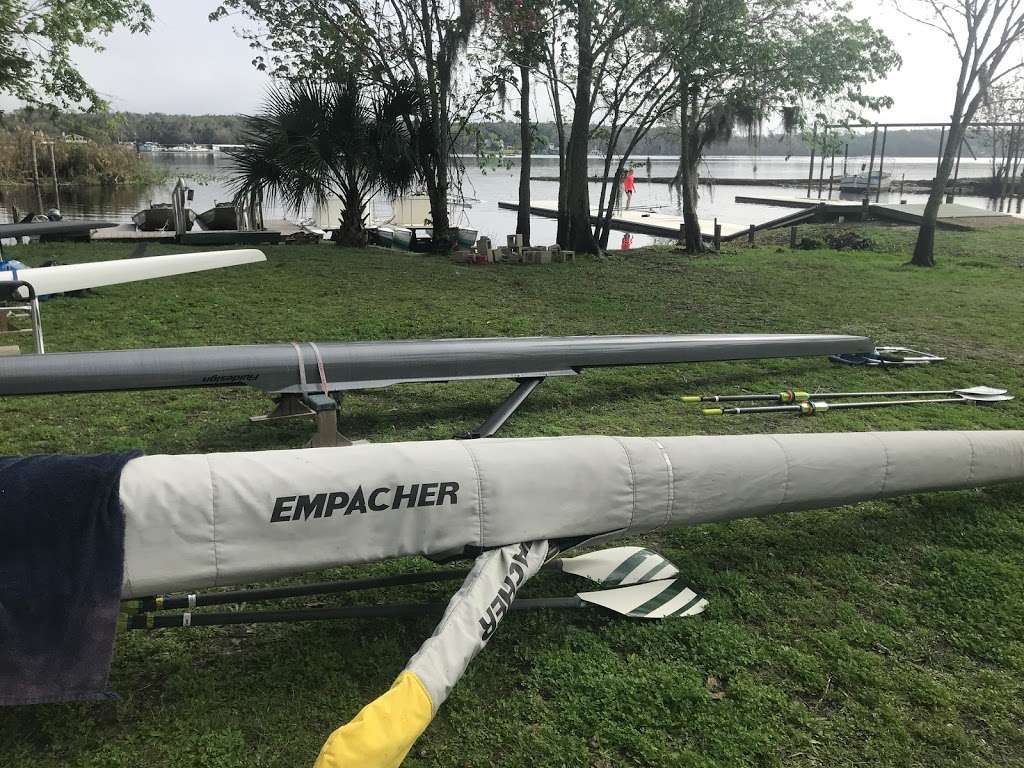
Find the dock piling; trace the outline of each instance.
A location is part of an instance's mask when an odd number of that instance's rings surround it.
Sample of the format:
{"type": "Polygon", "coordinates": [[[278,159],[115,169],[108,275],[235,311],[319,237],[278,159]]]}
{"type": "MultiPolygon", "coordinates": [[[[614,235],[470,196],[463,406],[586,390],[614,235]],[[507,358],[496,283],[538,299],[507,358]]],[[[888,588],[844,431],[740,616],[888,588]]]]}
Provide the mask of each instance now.
{"type": "Polygon", "coordinates": [[[798,227],[794,225],[790,227],[789,236],[789,245],[791,249],[795,249],[797,245],[797,233],[798,227]]]}
{"type": "Polygon", "coordinates": [[[714,233],[713,244],[715,251],[720,251],[721,247],[721,239],[722,229],[721,225],[716,218],[714,225],[714,233]]]}

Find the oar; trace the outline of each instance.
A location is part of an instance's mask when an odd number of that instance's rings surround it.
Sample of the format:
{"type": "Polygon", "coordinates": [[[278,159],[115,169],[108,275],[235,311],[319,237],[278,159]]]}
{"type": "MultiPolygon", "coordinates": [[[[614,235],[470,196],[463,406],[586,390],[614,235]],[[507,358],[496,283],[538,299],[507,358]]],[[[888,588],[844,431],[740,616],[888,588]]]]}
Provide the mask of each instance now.
{"type": "MultiPolygon", "coordinates": [[[[601,607],[631,618],[655,619],[692,616],[700,613],[707,607],[708,601],[689,588],[681,579],[664,579],[600,591],[582,592],[572,596],[548,598],[522,598],[511,603],[509,609],[515,611],[550,609],[575,609],[601,607]]],[[[360,618],[392,618],[425,615],[443,611],[448,603],[433,603],[349,606],[272,611],[246,611],[215,613],[143,614],[122,617],[122,628],[129,630],[267,623],[289,623],[307,621],[360,618]]]]}
{"type": "Polygon", "coordinates": [[[831,404],[826,401],[808,401],[797,404],[789,405],[730,408],[703,408],[704,415],[736,415],[758,413],[789,412],[810,416],[832,410],[860,409],[922,404],[968,404],[987,405],[1015,399],[1008,395],[989,395],[983,396],[975,395],[961,396],[947,398],[926,398],[907,400],[892,400],[840,403],[831,404]]]}
{"type": "MultiPolygon", "coordinates": [[[[123,610],[140,612],[178,609],[190,609],[201,606],[220,605],[339,593],[465,579],[468,570],[441,570],[328,582],[181,595],[167,595],[141,598],[124,602],[123,610]]],[[[630,546],[609,548],[569,558],[554,559],[544,565],[543,570],[558,571],[586,578],[598,584],[616,586],[668,578],[678,574],[678,568],[658,553],[641,547],[630,546]]]]}
{"type": "Polygon", "coordinates": [[[797,403],[814,399],[833,399],[863,397],[895,397],[961,395],[967,397],[974,396],[988,396],[1005,395],[1008,390],[984,386],[946,390],[909,390],[905,391],[812,393],[796,390],[792,390],[771,394],[714,395],[688,395],[681,398],[682,402],[722,402],[745,401],[768,401],[786,403],[797,403]]]}

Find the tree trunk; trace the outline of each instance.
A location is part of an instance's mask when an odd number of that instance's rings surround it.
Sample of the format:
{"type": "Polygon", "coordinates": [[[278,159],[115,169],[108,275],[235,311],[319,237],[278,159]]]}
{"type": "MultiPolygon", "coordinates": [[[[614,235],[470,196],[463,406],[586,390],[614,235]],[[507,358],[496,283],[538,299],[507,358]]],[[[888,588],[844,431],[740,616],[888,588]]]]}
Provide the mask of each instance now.
{"type": "Polygon", "coordinates": [[[574,112],[567,149],[565,207],[560,213],[559,230],[564,232],[565,242],[559,242],[564,248],[580,252],[598,253],[600,249],[591,229],[588,181],[588,148],[591,116],[593,55],[592,46],[592,13],[591,0],[580,0],[578,8],[577,42],[579,60],[574,112]]]}
{"type": "Polygon", "coordinates": [[[520,65],[520,125],[521,159],[518,200],[519,204],[516,233],[522,235],[524,246],[530,246],[530,227],[531,221],[530,214],[531,198],[530,179],[531,171],[532,127],[530,121],[530,72],[529,67],[520,65]]]}
{"type": "Polygon", "coordinates": [[[682,95],[680,113],[681,135],[680,163],[678,172],[679,178],[684,229],[683,242],[686,252],[693,254],[702,253],[705,249],[697,213],[698,195],[699,138],[697,134],[698,126],[692,124],[693,120],[690,108],[690,100],[687,96],[688,88],[684,82],[681,86],[682,95]]]}
{"type": "Polygon", "coordinates": [[[949,131],[949,136],[938,171],[927,201],[912,258],[910,263],[917,266],[930,267],[935,266],[934,253],[934,244],[938,213],[946,192],[946,184],[950,176],[964,131],[963,125],[959,119],[959,115],[955,115],[949,131]]]}
{"type": "Polygon", "coordinates": [[[340,226],[336,233],[334,238],[338,245],[348,247],[364,247],[367,243],[367,234],[364,226],[363,217],[364,205],[361,194],[354,188],[347,191],[343,200],[344,208],[341,214],[340,226]]]}
{"type": "Polygon", "coordinates": [[[701,253],[705,250],[697,212],[698,194],[698,172],[697,163],[693,162],[686,165],[683,169],[683,177],[681,183],[681,198],[684,228],[684,236],[683,241],[686,252],[694,254],[701,253]]]}

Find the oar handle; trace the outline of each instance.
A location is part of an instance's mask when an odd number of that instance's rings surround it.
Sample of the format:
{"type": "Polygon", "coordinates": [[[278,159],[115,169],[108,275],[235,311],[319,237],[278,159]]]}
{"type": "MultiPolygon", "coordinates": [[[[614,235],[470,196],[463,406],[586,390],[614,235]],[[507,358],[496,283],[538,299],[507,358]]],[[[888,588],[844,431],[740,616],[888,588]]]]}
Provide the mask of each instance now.
{"type": "Polygon", "coordinates": [[[804,402],[799,404],[767,406],[744,407],[728,408],[707,408],[703,409],[703,414],[708,416],[723,415],[737,415],[757,413],[796,412],[802,412],[808,403],[804,402]]]}

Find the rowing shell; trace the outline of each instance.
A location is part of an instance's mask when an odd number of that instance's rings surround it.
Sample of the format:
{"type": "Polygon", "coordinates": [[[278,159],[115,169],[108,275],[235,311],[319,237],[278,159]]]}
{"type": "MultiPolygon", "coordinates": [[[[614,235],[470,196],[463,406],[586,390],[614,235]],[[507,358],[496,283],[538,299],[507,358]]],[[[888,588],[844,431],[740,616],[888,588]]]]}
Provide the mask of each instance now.
{"type": "Polygon", "coordinates": [[[37,296],[49,295],[183,274],[264,261],[267,257],[258,249],[238,249],[234,250],[165,255],[133,259],[124,259],[68,265],[0,271],[0,283],[18,281],[31,284],[37,296]]]}

